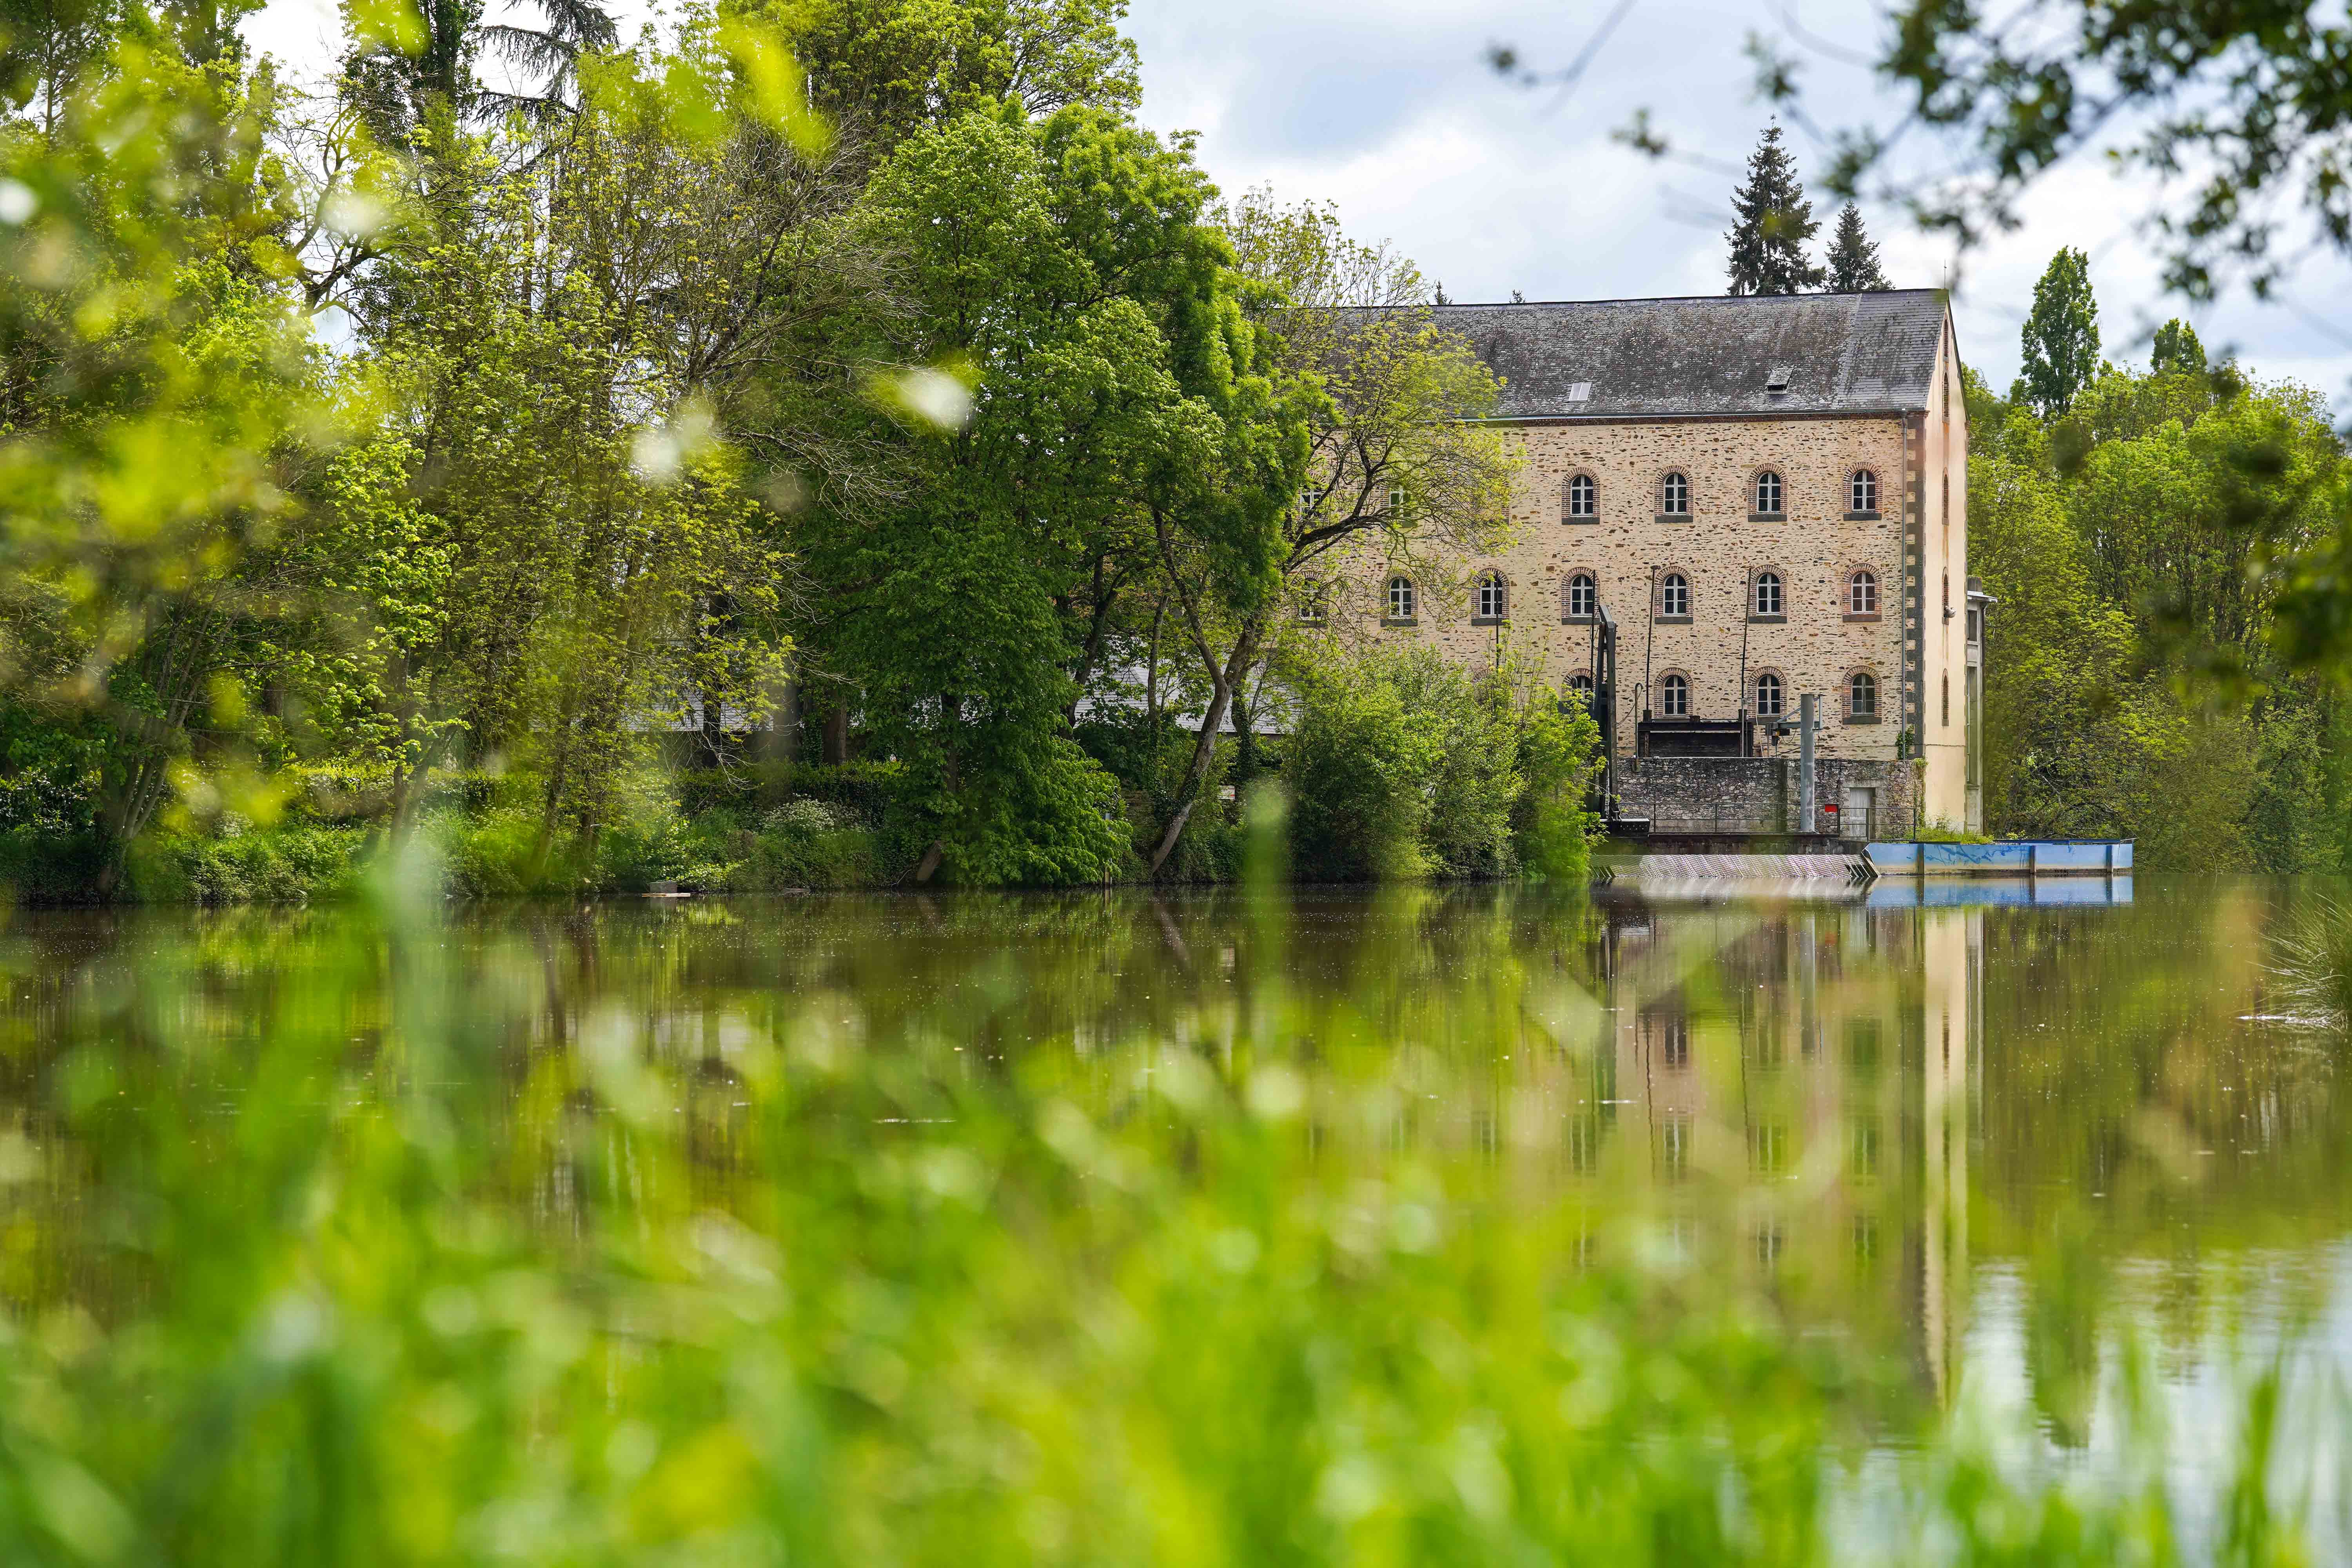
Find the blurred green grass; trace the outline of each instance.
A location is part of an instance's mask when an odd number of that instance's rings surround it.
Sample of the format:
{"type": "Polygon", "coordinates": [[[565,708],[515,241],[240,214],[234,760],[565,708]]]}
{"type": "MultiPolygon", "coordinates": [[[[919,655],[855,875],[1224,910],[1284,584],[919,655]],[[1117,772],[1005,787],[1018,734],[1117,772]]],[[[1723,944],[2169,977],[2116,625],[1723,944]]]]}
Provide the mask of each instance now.
{"type": "MultiPolygon", "coordinates": [[[[925,1009],[882,1022],[820,989],[680,994],[662,952],[581,1009],[545,1006],[543,926],[466,947],[395,897],[359,910],[196,925],[181,942],[130,944],[63,983],[17,966],[3,1040],[17,1123],[1,1133],[0,1560],[29,1563],[1632,1563],[2301,1562],[2296,1517],[2272,1501],[2276,1383],[2247,1389],[2237,1470],[2216,1479],[2207,1518],[2160,1480],[2165,1439],[2148,1416],[2136,1462],[2097,1470],[2023,1464],[1993,1436],[1903,1413],[1892,1369],[1784,1320],[1767,1300],[1646,1258],[1639,1215],[1606,1216],[1630,1241],[1591,1258],[1590,1204],[1444,1140],[1398,1142],[1402,1068],[1382,1013],[1286,985],[1282,902],[1259,902],[1230,1006],[1171,1026],[992,1046],[925,1009]]],[[[1459,1056],[1414,1058],[1412,1088],[1456,1089],[1519,1027],[1502,1012],[1454,1017],[1459,1056]]],[[[997,973],[999,1012],[1055,972],[997,973]]]]}

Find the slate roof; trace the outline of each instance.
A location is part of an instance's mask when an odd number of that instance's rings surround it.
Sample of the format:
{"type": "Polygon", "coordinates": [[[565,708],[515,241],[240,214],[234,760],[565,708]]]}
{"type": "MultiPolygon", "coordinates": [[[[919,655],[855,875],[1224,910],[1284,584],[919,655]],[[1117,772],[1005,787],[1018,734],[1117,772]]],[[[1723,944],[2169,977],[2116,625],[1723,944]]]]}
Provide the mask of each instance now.
{"type": "Polygon", "coordinates": [[[1428,307],[1436,323],[1466,335],[1505,383],[1497,415],[1507,419],[1780,414],[1895,413],[1926,408],[1947,304],[1942,289],[1913,289],[1856,294],[1676,298],[1514,304],[1462,304],[1428,307]],[[1784,374],[1789,385],[1782,394],[1768,390],[1768,382],[1784,374]]]}

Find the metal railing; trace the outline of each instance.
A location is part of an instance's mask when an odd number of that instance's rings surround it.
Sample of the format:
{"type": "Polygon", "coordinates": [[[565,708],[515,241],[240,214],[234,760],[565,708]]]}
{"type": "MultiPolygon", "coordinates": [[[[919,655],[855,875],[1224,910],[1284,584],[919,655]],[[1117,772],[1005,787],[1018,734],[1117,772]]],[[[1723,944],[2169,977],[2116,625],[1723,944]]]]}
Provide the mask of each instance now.
{"type": "Polygon", "coordinates": [[[1650,813],[1651,834],[1694,834],[1766,835],[1788,832],[1777,811],[1755,812],[1717,806],[1706,811],[1695,812],[1657,809],[1650,813]]]}

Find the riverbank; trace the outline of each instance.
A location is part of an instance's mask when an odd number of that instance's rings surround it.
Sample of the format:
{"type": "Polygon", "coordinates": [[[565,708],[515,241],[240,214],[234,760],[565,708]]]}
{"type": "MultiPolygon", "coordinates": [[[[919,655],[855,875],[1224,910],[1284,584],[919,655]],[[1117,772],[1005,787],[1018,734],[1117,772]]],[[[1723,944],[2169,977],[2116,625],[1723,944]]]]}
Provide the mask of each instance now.
{"type": "Polygon", "coordinates": [[[1162,719],[1150,745],[1102,725],[1083,731],[1096,753],[1093,800],[1061,804],[1084,815],[1101,852],[1074,858],[1061,829],[1024,819],[1019,798],[1007,798],[988,822],[943,821],[931,784],[893,762],[749,762],[681,768],[653,754],[623,773],[592,814],[558,813],[546,780],[529,773],[443,774],[403,821],[387,776],[331,768],[292,769],[247,783],[234,797],[205,783],[125,848],[107,843],[87,790],[28,825],[0,826],[0,884],[23,903],[225,903],[336,899],[355,890],[394,842],[432,858],[451,897],[618,897],[660,890],[719,894],[884,889],[914,885],[1072,886],[1235,882],[1244,872],[1245,816],[1261,809],[1260,848],[1305,880],[1338,882],[1535,877],[1581,884],[1597,821],[1583,805],[1598,731],[1549,699],[1480,691],[1428,660],[1328,681],[1336,694],[1310,702],[1297,737],[1221,748],[1197,794],[1188,795],[1178,727],[1162,719]],[[1383,679],[1435,683],[1409,705],[1383,679]]]}

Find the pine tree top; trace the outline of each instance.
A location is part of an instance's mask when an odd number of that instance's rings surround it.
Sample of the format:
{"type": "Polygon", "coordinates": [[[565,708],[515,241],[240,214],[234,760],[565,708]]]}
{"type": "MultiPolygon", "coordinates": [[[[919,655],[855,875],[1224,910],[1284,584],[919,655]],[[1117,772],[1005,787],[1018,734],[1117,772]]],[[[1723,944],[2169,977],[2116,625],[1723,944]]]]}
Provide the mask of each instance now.
{"type": "Polygon", "coordinates": [[[1747,181],[1733,194],[1736,225],[1725,237],[1730,246],[1728,294],[1792,294],[1820,287],[1827,276],[1825,269],[1810,262],[1805,247],[1819,227],[1787,150],[1780,145],[1781,130],[1776,123],[1767,127],[1748,162],[1747,181]]]}
{"type": "Polygon", "coordinates": [[[1880,267],[1877,246],[1867,237],[1857,205],[1850,201],[1841,210],[1827,258],[1827,289],[1832,292],[1863,292],[1889,290],[1892,287],[1880,267]]]}

